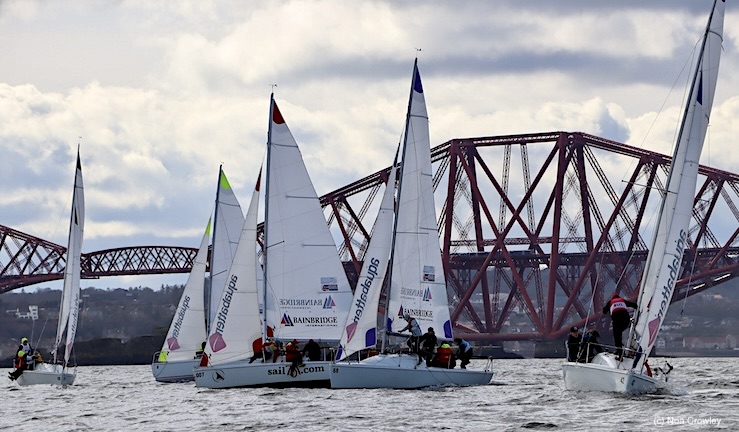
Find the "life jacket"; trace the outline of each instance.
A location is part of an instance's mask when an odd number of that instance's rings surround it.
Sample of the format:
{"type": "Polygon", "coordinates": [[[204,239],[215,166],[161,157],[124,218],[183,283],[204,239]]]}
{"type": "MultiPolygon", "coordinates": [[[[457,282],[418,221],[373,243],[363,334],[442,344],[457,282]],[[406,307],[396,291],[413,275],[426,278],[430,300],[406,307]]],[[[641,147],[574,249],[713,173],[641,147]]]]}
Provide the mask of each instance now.
{"type": "Polygon", "coordinates": [[[18,350],[18,351],[16,356],[14,365],[16,369],[23,367],[26,363],[26,354],[22,349],[18,350]]]}
{"type": "Polygon", "coordinates": [[[292,362],[298,360],[300,357],[300,353],[297,346],[291,343],[289,343],[286,347],[286,349],[285,358],[287,362],[292,362]]]}
{"type": "Polygon", "coordinates": [[[410,331],[413,336],[421,336],[422,334],[421,329],[419,325],[417,320],[414,318],[412,318],[410,323],[411,325],[410,331]]]}
{"type": "Polygon", "coordinates": [[[610,314],[612,315],[616,312],[627,311],[627,307],[623,298],[619,297],[615,297],[617,298],[612,298],[609,303],[610,303],[610,314]]]}
{"type": "Polygon", "coordinates": [[[436,359],[436,363],[445,367],[449,364],[452,355],[452,351],[451,347],[447,344],[443,344],[442,346],[437,349],[436,359]]]}

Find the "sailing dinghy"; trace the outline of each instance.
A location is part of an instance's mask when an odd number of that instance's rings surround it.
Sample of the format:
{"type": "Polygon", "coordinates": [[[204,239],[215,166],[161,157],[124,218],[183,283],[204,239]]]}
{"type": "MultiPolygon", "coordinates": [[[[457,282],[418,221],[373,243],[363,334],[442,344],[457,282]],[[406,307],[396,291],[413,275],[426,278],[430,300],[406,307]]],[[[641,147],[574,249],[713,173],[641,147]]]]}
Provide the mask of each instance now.
{"type": "Polygon", "coordinates": [[[441,340],[453,340],[445,278],[439,245],[436,212],[434,204],[428,118],[422,84],[415,60],[406,121],[400,178],[394,223],[388,223],[392,219],[394,180],[393,168],[381,206],[355,294],[353,308],[348,315],[337,360],[331,368],[331,388],[398,388],[411,389],[435,386],[468,386],[490,384],[493,374],[489,364],[483,369],[451,369],[427,366],[416,354],[390,353],[383,352],[359,361],[346,359],[353,353],[376,345],[377,314],[381,287],[386,265],[390,268],[388,303],[386,310],[383,346],[387,344],[387,336],[405,325],[404,315],[414,316],[422,328],[432,327],[441,340]]]}
{"type": "Polygon", "coordinates": [[[53,363],[36,363],[33,370],[25,370],[17,379],[18,384],[22,386],[42,384],[72,385],[76,377],[76,368],[69,365],[77,329],[79,310],[81,263],[81,248],[83,239],[85,212],[83,180],[79,151],[78,149],[70,220],[70,224],[64,274],[64,280],[60,306],[60,312],[53,354],[53,363]],[[57,354],[62,345],[64,345],[64,357],[58,359],[57,354]]]}
{"type": "Polygon", "coordinates": [[[639,394],[656,392],[663,381],[652,375],[647,362],[670,303],[677,278],[675,273],[681,266],[684,251],[688,244],[688,230],[692,212],[701,152],[709,121],[717,80],[722,41],[725,1],[715,0],[704,35],[679,133],[660,206],[658,222],[647,259],[638,298],[638,310],[629,334],[629,351],[621,358],[612,353],[598,353],[589,364],[571,362],[563,364],[564,383],[567,390],[585,390],[639,394]]]}
{"type": "Polygon", "coordinates": [[[192,268],[161,350],[154,354],[151,367],[154,378],[159,382],[182,382],[193,381],[193,369],[199,363],[207,333],[207,324],[212,322],[217,310],[218,302],[222,294],[228,270],[233,258],[243,224],[244,218],[240,205],[222,168],[220,166],[216,197],[210,268],[210,277],[206,278],[206,261],[208,257],[208,241],[210,234],[210,221],[200,245],[192,268]],[[215,297],[215,301],[205,301],[215,297]]]}
{"type": "Polygon", "coordinates": [[[205,324],[205,303],[204,296],[206,265],[211,224],[209,219],[207,227],[194,261],[189,277],[181,295],[180,300],[161,350],[155,354],[151,367],[154,378],[160,382],[184,382],[193,380],[193,370],[200,360],[197,353],[206,337],[205,324]]]}
{"type": "Polygon", "coordinates": [[[261,359],[250,362],[255,353],[260,353],[269,335],[284,341],[313,339],[317,341],[338,343],[341,333],[341,326],[348,312],[352,295],[346,275],[298,146],[271,95],[271,101],[266,170],[264,260],[263,316],[259,309],[260,298],[257,279],[256,248],[257,211],[259,182],[254,192],[216,319],[209,334],[205,352],[208,365],[196,368],[194,372],[196,387],[221,388],[262,386],[287,387],[328,387],[331,357],[318,361],[304,361],[301,367],[293,368],[283,360],[261,359]]]}

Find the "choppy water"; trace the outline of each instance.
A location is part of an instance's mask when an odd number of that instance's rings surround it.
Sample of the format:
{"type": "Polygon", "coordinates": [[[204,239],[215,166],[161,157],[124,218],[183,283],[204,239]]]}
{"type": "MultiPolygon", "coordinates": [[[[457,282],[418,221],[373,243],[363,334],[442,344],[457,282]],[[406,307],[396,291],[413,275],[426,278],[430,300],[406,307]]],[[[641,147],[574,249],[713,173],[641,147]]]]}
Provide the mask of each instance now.
{"type": "Polygon", "coordinates": [[[294,430],[307,431],[392,431],[421,430],[486,431],[541,430],[558,431],[681,430],[739,430],[739,358],[685,358],[669,360],[674,367],[667,393],[634,397],[611,394],[568,391],[564,389],[559,359],[496,360],[493,385],[477,387],[410,390],[251,389],[210,390],[196,388],[193,383],[163,384],[155,382],[148,366],[113,366],[79,367],[76,385],[64,388],[49,386],[22,387],[0,375],[5,396],[0,404],[0,430],[31,431],[220,431],[294,430]]]}

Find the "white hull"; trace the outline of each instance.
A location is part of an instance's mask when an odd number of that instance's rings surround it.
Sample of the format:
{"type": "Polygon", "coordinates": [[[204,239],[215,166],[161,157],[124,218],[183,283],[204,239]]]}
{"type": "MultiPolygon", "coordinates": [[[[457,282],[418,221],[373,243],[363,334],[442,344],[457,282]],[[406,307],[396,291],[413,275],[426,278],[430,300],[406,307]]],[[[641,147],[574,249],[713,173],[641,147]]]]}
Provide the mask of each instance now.
{"type": "Polygon", "coordinates": [[[190,360],[168,361],[163,363],[153,362],[151,366],[152,373],[156,381],[161,382],[186,382],[194,380],[193,373],[194,368],[199,364],[200,359],[188,359],[190,360]]]}
{"type": "Polygon", "coordinates": [[[72,372],[63,369],[62,365],[51,364],[47,363],[42,363],[36,365],[34,370],[26,370],[18,377],[17,381],[19,385],[23,386],[44,384],[49,385],[60,385],[64,386],[73,384],[76,377],[76,369],[72,372]]]}
{"type": "Polygon", "coordinates": [[[331,368],[331,387],[336,389],[369,388],[386,388],[415,389],[434,386],[465,386],[486,385],[490,383],[493,375],[493,370],[453,369],[427,367],[424,362],[417,364],[417,357],[412,355],[382,354],[365,359],[360,362],[338,362],[333,364],[331,368]]]}
{"type": "Polygon", "coordinates": [[[633,359],[625,357],[624,362],[619,362],[613,354],[607,353],[603,353],[596,355],[592,363],[583,363],[569,362],[562,365],[566,390],[614,392],[633,395],[657,392],[661,381],[630,369],[633,359]]]}
{"type": "Polygon", "coordinates": [[[289,374],[290,364],[285,362],[268,363],[255,362],[249,365],[247,361],[240,361],[221,365],[204,367],[197,367],[194,372],[194,376],[196,387],[217,388],[254,387],[260,386],[275,387],[317,387],[328,388],[330,384],[330,369],[333,362],[325,361],[305,361],[303,366],[298,368],[298,374],[289,374]]]}

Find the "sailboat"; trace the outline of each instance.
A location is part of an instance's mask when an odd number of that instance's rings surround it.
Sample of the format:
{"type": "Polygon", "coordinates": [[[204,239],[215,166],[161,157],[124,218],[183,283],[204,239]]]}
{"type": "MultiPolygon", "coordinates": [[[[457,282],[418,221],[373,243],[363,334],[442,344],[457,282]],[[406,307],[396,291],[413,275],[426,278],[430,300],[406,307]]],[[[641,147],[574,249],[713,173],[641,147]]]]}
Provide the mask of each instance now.
{"type": "Polygon", "coordinates": [[[404,388],[409,389],[445,385],[467,386],[489,384],[494,373],[488,365],[483,369],[449,369],[429,366],[419,360],[416,354],[385,353],[388,336],[405,324],[404,316],[410,315],[417,320],[422,328],[432,327],[441,340],[453,339],[444,271],[442,263],[433,193],[429,130],[425,98],[416,59],[414,67],[407,114],[396,212],[393,224],[387,223],[388,214],[392,214],[392,195],[393,183],[388,183],[369,248],[354,299],[354,308],[348,316],[337,362],[331,367],[331,388],[404,388]],[[385,311],[385,328],[382,353],[357,361],[347,360],[354,352],[375,345],[377,313],[382,281],[380,267],[390,268],[388,302],[385,311]],[[355,342],[357,329],[363,331],[355,342]]]}
{"type": "Polygon", "coordinates": [[[638,298],[638,309],[629,333],[629,349],[623,357],[610,353],[598,353],[590,363],[564,363],[563,370],[565,387],[569,390],[587,390],[639,394],[655,392],[661,387],[662,381],[652,374],[647,362],[668,309],[674,290],[684,251],[688,244],[688,230],[693,207],[693,199],[696,187],[700,156],[709,121],[717,80],[722,41],[725,0],[715,0],[704,35],[673,156],[660,206],[658,222],[648,256],[638,298]]]}
{"type": "Polygon", "coordinates": [[[160,382],[184,382],[193,380],[193,370],[199,360],[196,354],[206,338],[204,293],[206,266],[211,225],[210,218],[207,227],[202,239],[186,284],[184,288],[161,350],[155,354],[151,367],[154,378],[160,382]]]}
{"type": "Polygon", "coordinates": [[[317,341],[338,343],[341,333],[341,326],[348,311],[352,295],[346,275],[298,146],[271,95],[266,171],[264,252],[262,269],[264,273],[262,295],[263,312],[259,310],[260,294],[256,256],[256,236],[259,181],[253,196],[220,304],[218,314],[209,334],[205,351],[207,366],[196,367],[194,375],[196,386],[210,388],[265,386],[290,387],[329,387],[330,358],[314,361],[305,361],[301,367],[291,368],[289,363],[274,360],[249,362],[255,354],[260,352],[269,335],[284,341],[313,339],[317,341]]]}
{"type": "Polygon", "coordinates": [[[76,368],[69,365],[77,329],[79,310],[81,262],[81,250],[84,228],[85,211],[83,179],[79,152],[78,148],[70,221],[70,225],[64,273],[64,280],[60,305],[60,311],[52,363],[36,363],[33,370],[26,370],[16,379],[20,386],[42,384],[72,385],[76,377],[76,368]],[[62,359],[57,359],[58,351],[64,343],[64,354],[62,359]]]}
{"type": "Polygon", "coordinates": [[[200,360],[198,354],[202,352],[207,333],[207,324],[213,321],[217,311],[218,301],[207,301],[213,298],[220,299],[225,285],[227,273],[232,261],[244,221],[242,210],[224,171],[221,165],[219,172],[215,204],[210,267],[210,277],[206,277],[206,264],[208,257],[208,243],[211,225],[210,220],[200,245],[192,268],[161,350],[154,354],[151,366],[154,379],[159,382],[180,382],[193,381],[193,370],[200,360]]]}

